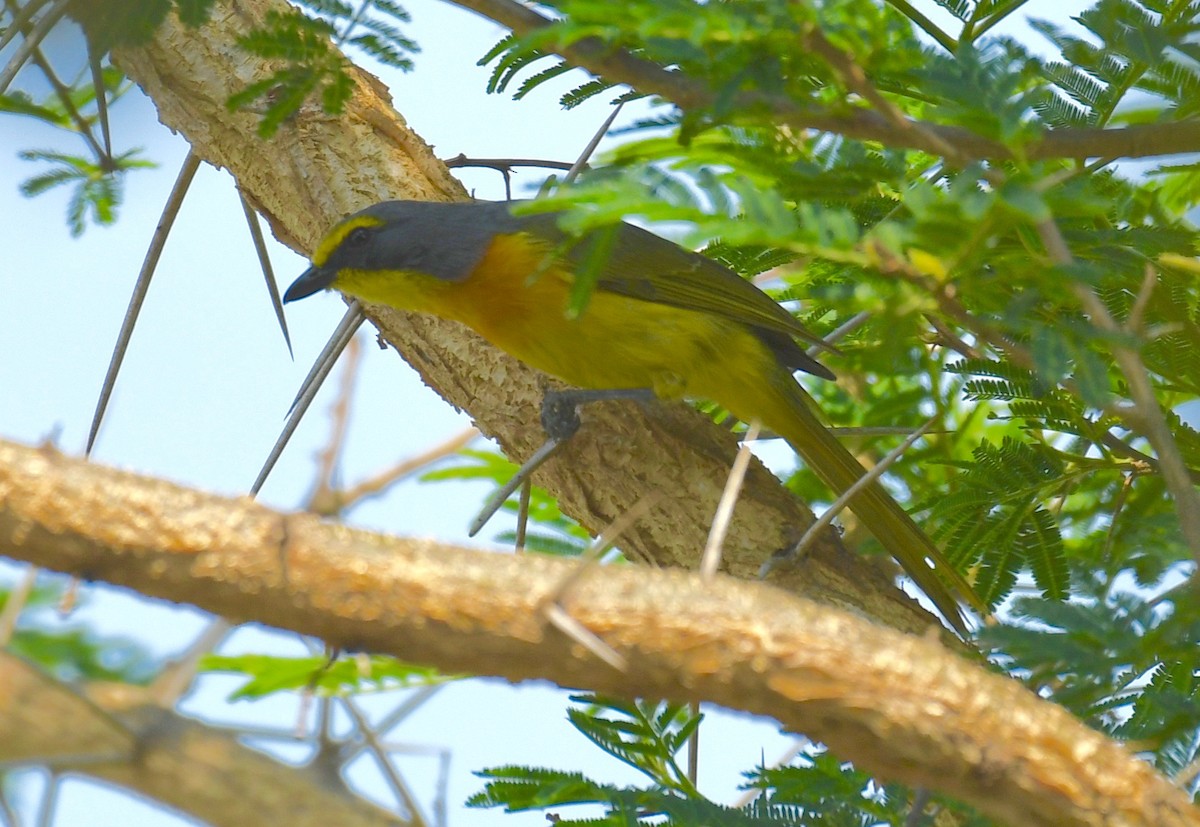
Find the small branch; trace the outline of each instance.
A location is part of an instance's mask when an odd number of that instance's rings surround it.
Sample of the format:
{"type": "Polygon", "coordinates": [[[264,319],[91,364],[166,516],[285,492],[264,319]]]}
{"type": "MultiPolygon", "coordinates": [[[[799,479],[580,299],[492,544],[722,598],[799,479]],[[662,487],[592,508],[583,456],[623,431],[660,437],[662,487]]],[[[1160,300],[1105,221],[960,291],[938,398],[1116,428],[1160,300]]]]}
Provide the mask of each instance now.
{"type": "Polygon", "coordinates": [[[940,343],[963,356],[970,359],[981,359],[985,355],[979,349],[969,344],[939,318],[933,314],[926,314],[925,318],[935,330],[938,338],[935,343],[940,343]]]}
{"type": "Polygon", "coordinates": [[[409,457],[384,471],[372,476],[341,492],[342,508],[350,508],[365,500],[382,495],[392,486],[400,482],[426,467],[442,459],[459,451],[479,436],[479,431],[473,427],[469,427],[443,441],[415,455],[409,457]]]}
{"type": "Polygon", "coordinates": [[[340,698],[341,705],[354,722],[358,732],[362,737],[367,750],[375,757],[376,763],[385,780],[394,793],[411,827],[426,827],[427,822],[412,792],[394,764],[370,722],[362,712],[352,698],[340,698]]]}
{"type": "MultiPolygon", "coordinates": [[[[880,477],[893,464],[922,436],[929,431],[940,416],[934,416],[906,438],[901,444],[887,454],[854,484],[838,497],[805,532],[801,538],[788,553],[787,558],[792,559],[803,556],[815,539],[849,503],[857,494],[880,477]]],[[[777,564],[781,558],[773,557],[767,562],[777,564]]],[[[768,570],[764,564],[764,575],[768,570]]]]}
{"type": "Polygon", "coordinates": [[[149,694],[155,704],[163,708],[171,708],[187,691],[191,686],[202,658],[214,650],[228,634],[232,628],[229,622],[221,618],[215,618],[207,626],[182,655],[176,658],[163,669],[155,678],[149,690],[149,694]]]}
{"type": "MultiPolygon", "coordinates": [[[[629,661],[625,673],[578,654],[574,640],[545,633],[538,606],[576,564],[547,557],[500,555],[376,535],[322,522],[309,514],[282,515],[246,498],[222,498],[39,450],[0,442],[0,545],[10,557],[108,582],[226,615],[319,636],[329,644],[385,653],[447,671],[499,676],[512,680],[542,679],[617,694],[704,700],[755,714],[771,714],[787,728],[804,732],[867,771],[905,783],[935,788],[971,804],[997,820],[1033,827],[1138,824],[1172,827],[1200,824],[1200,815],[1186,795],[1129,751],[1008,678],[991,673],[926,637],[907,635],[762,585],[630,565],[595,570],[571,589],[571,616],[629,661]],[[282,576],[280,555],[287,557],[287,578],[282,576]]],[[[16,702],[0,714],[0,749],[12,749],[11,713],[26,706],[16,702]]],[[[142,768],[159,767],[157,755],[138,762],[142,768]]],[[[23,743],[39,743],[33,732],[19,735],[23,743]]],[[[241,796],[222,786],[224,800],[241,796]]]]}
{"type": "Polygon", "coordinates": [[[888,4],[895,8],[937,42],[950,54],[956,53],[958,44],[955,39],[941,29],[922,13],[905,0],[888,0],[888,4]]]}
{"type": "Polygon", "coordinates": [[[0,772],[20,767],[43,766],[118,786],[189,816],[196,823],[216,825],[260,824],[268,811],[290,827],[408,827],[399,818],[349,793],[343,785],[331,784],[319,767],[288,765],[239,743],[239,736],[158,707],[143,687],[103,681],[70,688],[20,659],[0,651],[0,756],[0,772]]]}
{"type": "MultiPolygon", "coordinates": [[[[1136,348],[1114,342],[1111,350],[1126,380],[1133,403],[1132,409],[1121,407],[1115,409],[1131,427],[1142,432],[1155,449],[1161,475],[1174,500],[1181,529],[1194,557],[1200,562],[1200,497],[1154,392],[1149,372],[1136,348]]],[[[1071,288],[1095,326],[1106,332],[1124,335],[1133,332],[1118,325],[1094,290],[1082,282],[1074,281],[1071,288]]],[[[1056,264],[1068,267],[1074,259],[1056,223],[1049,219],[1038,223],[1037,229],[1049,255],[1056,264]]],[[[1148,293],[1150,287],[1144,279],[1142,293],[1148,293]]]]}
{"type": "MultiPolygon", "coordinates": [[[[52,67],[39,48],[34,48],[32,55],[32,59],[52,86],[60,103],[75,126],[75,130],[93,151],[101,168],[111,170],[113,160],[110,154],[97,140],[86,120],[75,105],[71,95],[71,89],[59,79],[52,67]]],[[[97,101],[103,98],[105,91],[103,87],[96,89],[97,101]]],[[[7,3],[11,11],[13,4],[7,3]]]]}
{"type": "Polygon", "coordinates": [[[921,123],[908,118],[902,110],[880,93],[851,55],[840,49],[827,39],[819,27],[814,25],[804,35],[802,39],[807,50],[814,52],[823,58],[846,85],[873,106],[891,125],[900,134],[937,148],[937,154],[954,163],[961,163],[962,159],[957,148],[921,123]]]}
{"type": "Polygon", "coordinates": [[[573,162],[567,162],[544,159],[514,158],[473,158],[461,153],[453,158],[446,159],[442,162],[449,168],[479,167],[504,171],[520,166],[553,169],[566,171],[571,169],[573,162]]]}
{"type": "Polygon", "coordinates": [[[0,72],[0,94],[6,92],[9,85],[25,63],[39,46],[49,32],[66,12],[70,0],[54,0],[54,4],[45,13],[25,36],[21,45],[13,54],[9,61],[0,72]]]}
{"type": "MultiPolygon", "coordinates": [[[[797,128],[826,131],[854,139],[876,141],[889,146],[919,150],[940,155],[942,146],[949,145],[961,159],[1012,159],[1013,151],[1003,144],[963,128],[912,120],[911,126],[899,129],[881,114],[868,110],[846,112],[799,104],[787,97],[754,92],[736,94],[732,107],[769,110],[777,122],[797,128]]],[[[1200,121],[1188,120],[1111,129],[1068,128],[1044,131],[1041,138],[1025,146],[1020,155],[1025,159],[1117,157],[1122,158],[1150,157],[1200,151],[1200,121]]],[[[703,83],[590,37],[565,46],[544,42],[541,47],[610,82],[625,84],[640,92],[660,96],[683,110],[705,109],[716,105],[718,95],[703,83]]],[[[555,22],[515,0],[450,0],[511,29],[519,37],[553,26],[555,22]]]]}

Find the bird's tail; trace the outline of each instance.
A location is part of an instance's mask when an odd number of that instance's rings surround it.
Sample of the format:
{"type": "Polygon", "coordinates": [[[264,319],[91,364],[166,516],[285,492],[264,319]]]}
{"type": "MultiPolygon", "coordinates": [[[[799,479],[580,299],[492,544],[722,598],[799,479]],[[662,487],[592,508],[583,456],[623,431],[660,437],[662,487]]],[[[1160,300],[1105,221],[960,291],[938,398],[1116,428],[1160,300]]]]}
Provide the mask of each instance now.
{"type": "MultiPolygon", "coordinates": [[[[930,538],[876,480],[855,495],[848,505],[935,605],[944,617],[961,633],[967,632],[956,594],[978,611],[987,611],[970,585],[949,562],[930,538]]],[[[779,433],[827,485],[840,495],[857,482],[867,471],[819,420],[806,393],[789,374],[785,380],[770,383],[771,403],[758,406],[763,425],[779,433]]]]}

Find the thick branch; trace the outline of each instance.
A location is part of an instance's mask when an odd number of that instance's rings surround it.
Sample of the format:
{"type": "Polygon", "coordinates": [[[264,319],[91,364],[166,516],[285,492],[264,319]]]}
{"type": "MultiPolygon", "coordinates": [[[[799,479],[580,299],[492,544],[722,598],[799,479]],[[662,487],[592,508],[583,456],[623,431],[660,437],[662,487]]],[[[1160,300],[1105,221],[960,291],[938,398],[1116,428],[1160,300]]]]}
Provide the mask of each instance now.
{"type": "Polygon", "coordinates": [[[0,762],[50,766],[57,770],[116,784],[216,827],[241,827],[262,822],[263,812],[292,827],[323,827],[334,824],[350,827],[395,827],[407,823],[349,793],[338,777],[328,777],[320,768],[285,765],[238,743],[235,738],[150,703],[144,688],[112,684],[93,684],[83,694],[69,688],[13,656],[0,652],[0,762]]]}
{"type": "MultiPolygon", "coordinates": [[[[957,160],[1013,158],[1013,152],[1003,144],[966,129],[913,120],[899,125],[877,112],[865,109],[838,113],[822,107],[800,105],[787,97],[744,91],[737,96],[736,105],[744,109],[767,108],[777,122],[798,128],[825,131],[855,139],[877,141],[888,146],[922,150],[940,156],[948,146],[953,148],[957,160]]],[[[1033,160],[1052,158],[1134,158],[1200,152],[1200,121],[1191,120],[1113,129],[1060,129],[1045,131],[1042,137],[1024,148],[1022,158],[1033,160]]],[[[685,110],[712,108],[718,96],[702,82],[592,39],[584,39],[565,46],[543,45],[543,49],[560,55],[567,61],[609,81],[625,84],[640,92],[656,95],[685,110]]],[[[516,35],[526,35],[553,25],[553,21],[515,0],[449,0],[510,28],[516,35]]]]}
{"type": "Polygon", "coordinates": [[[282,515],[246,499],[225,499],[70,459],[56,453],[0,442],[0,547],[16,559],[132,588],[144,594],[184,602],[227,616],[319,636],[334,645],[383,652],[443,669],[522,680],[537,678],[619,694],[704,700],[774,718],[822,742],[878,776],[945,791],[1000,819],[1022,825],[1200,825],[1200,814],[1184,794],[1120,747],[1010,680],[994,675],[926,638],[904,635],[762,585],[623,565],[593,570],[560,595],[563,608],[628,662],[629,670],[619,673],[544,623],[544,608],[576,564],[550,557],[498,555],[374,535],[320,522],[310,515],[282,515]]]}
{"type": "MultiPolygon", "coordinates": [[[[215,6],[213,20],[199,30],[185,29],[172,15],[149,46],[115,55],[124,70],[153,98],[163,122],[186,136],[200,158],[229,169],[284,243],[303,253],[312,249],[325,229],[344,215],[386,198],[448,200],[467,196],[430,149],[395,113],[376,79],[356,70],[356,89],[342,116],[328,116],[313,103],[287,122],[269,143],[257,138],[255,113],[228,113],[224,102],[247,83],[269,76],[272,67],[245,54],[233,43],[271,9],[288,8],[281,0],[244,0],[215,6]]],[[[694,567],[737,446],[730,435],[681,405],[663,406],[649,413],[634,404],[589,408],[583,430],[537,479],[557,497],[564,510],[598,532],[651,491],[667,492],[651,515],[622,536],[622,549],[633,557],[659,565],[694,567]]],[[[538,411],[546,378],[509,358],[457,324],[376,307],[367,312],[383,334],[446,400],[471,414],[481,431],[498,439],[509,455],[522,461],[542,442],[538,411]]],[[[796,568],[778,573],[777,582],[817,599],[858,610],[904,630],[927,628],[935,620],[899,592],[874,566],[846,553],[835,532],[825,532],[822,543],[796,568]]],[[[792,545],[813,516],[757,461],[751,468],[723,550],[728,572],[753,577],[769,554],[792,545]]]]}

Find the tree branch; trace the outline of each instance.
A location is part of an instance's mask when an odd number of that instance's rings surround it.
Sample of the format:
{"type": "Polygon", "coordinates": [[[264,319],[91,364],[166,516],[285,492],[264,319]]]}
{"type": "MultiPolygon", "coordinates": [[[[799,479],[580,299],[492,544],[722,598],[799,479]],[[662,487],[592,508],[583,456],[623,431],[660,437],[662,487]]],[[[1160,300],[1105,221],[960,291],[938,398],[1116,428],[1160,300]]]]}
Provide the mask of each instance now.
{"type": "Polygon", "coordinates": [[[334,645],[382,652],[442,669],[519,680],[542,679],[624,695],[711,701],[731,708],[773,716],[791,730],[804,732],[879,777],[942,790],[1001,820],[1024,825],[1200,825],[1200,814],[1185,794],[1122,748],[1011,680],[992,674],[927,638],[905,635],[757,584],[621,565],[593,570],[561,597],[561,608],[625,659],[630,669],[617,672],[545,623],[544,605],[577,564],[551,557],[499,555],[377,535],[320,522],[310,515],[282,515],[252,501],[201,494],[172,484],[71,459],[51,451],[0,442],[0,543],[13,558],[135,589],[146,595],[188,603],[215,613],[318,636],[334,645]]]}
{"type": "Polygon", "coordinates": [[[17,658],[0,651],[0,763],[40,765],[116,784],[216,827],[240,827],[261,822],[264,812],[292,827],[398,827],[407,823],[349,793],[339,779],[330,777],[318,766],[299,767],[285,764],[239,744],[236,738],[157,706],[146,688],[117,684],[92,683],[81,691],[69,688],[17,658]]]}
{"type": "MultiPolygon", "coordinates": [[[[288,8],[281,0],[244,0],[218,7],[208,25],[188,30],[171,14],[147,46],[118,52],[113,57],[156,103],[161,121],[187,137],[197,155],[231,172],[280,240],[302,253],[313,249],[325,228],[346,215],[378,201],[396,198],[436,200],[465,199],[467,194],[427,146],[396,114],[377,79],[356,69],[354,92],[340,117],[327,116],[315,103],[304,107],[267,143],[256,137],[257,115],[226,110],[227,98],[246,84],[269,76],[274,68],[235,47],[235,38],[262,21],[268,10],[288,8]]],[[[656,405],[650,412],[634,404],[608,403],[588,408],[583,429],[537,477],[566,511],[595,532],[603,529],[651,491],[666,492],[653,515],[622,535],[622,550],[635,559],[665,566],[695,567],[737,446],[734,437],[684,405],[656,405]]],[[[469,411],[481,431],[497,439],[510,457],[522,462],[543,440],[538,413],[547,379],[453,323],[376,306],[365,308],[370,319],[431,387],[454,406],[469,411]]],[[[804,595],[855,610],[907,631],[928,628],[937,622],[869,562],[848,553],[835,531],[826,531],[812,555],[794,568],[777,572],[773,582],[804,595]]],[[[814,517],[769,471],[756,461],[752,463],[724,545],[725,571],[753,578],[767,556],[794,543],[814,517]]]]}
{"type": "MultiPolygon", "coordinates": [[[[779,123],[798,128],[825,131],[860,140],[876,141],[888,146],[915,149],[939,156],[948,144],[961,160],[1013,158],[1013,153],[1006,145],[963,128],[912,120],[900,126],[872,109],[836,113],[824,107],[799,105],[788,97],[741,91],[733,104],[739,108],[767,107],[779,123]]],[[[1045,131],[1041,138],[1024,147],[1020,157],[1029,160],[1105,157],[1129,159],[1200,151],[1200,121],[1187,120],[1114,129],[1067,128],[1045,131]]],[[[639,92],[656,95],[687,111],[713,107],[717,97],[704,83],[591,38],[564,45],[542,44],[542,48],[610,82],[626,84],[639,92]]],[[[515,0],[450,0],[512,30],[519,37],[553,26],[555,22],[515,0]]]]}

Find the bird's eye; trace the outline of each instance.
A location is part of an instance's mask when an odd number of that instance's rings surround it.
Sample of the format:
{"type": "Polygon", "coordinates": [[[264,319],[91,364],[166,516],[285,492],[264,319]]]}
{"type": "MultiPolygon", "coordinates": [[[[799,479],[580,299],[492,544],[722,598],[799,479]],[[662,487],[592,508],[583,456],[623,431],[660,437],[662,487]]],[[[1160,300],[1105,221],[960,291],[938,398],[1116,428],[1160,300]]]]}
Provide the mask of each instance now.
{"type": "Polygon", "coordinates": [[[368,228],[362,226],[352,229],[346,236],[343,242],[343,246],[348,247],[355,247],[363,245],[368,240],[370,233],[368,228]]]}

